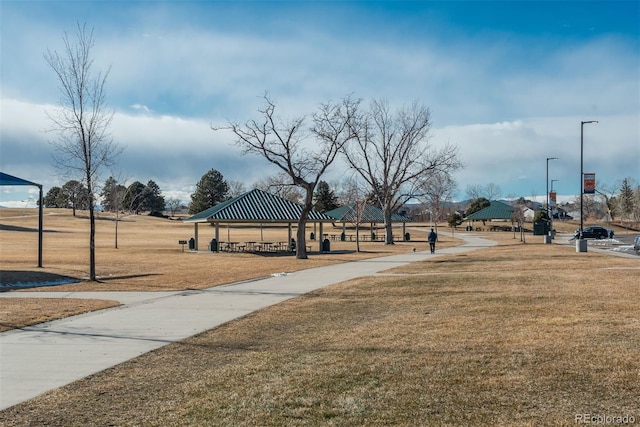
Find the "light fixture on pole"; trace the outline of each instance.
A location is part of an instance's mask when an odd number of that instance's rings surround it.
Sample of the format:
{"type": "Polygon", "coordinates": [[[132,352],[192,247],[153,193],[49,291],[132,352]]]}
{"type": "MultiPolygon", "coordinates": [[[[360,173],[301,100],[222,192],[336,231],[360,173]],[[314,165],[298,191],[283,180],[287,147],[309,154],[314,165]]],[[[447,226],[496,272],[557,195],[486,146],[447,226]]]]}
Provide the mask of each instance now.
{"type": "MultiPolygon", "coordinates": [[[[550,182],[551,183],[550,188],[550,196],[553,192],[554,194],[553,183],[559,181],[559,179],[551,179],[550,182]]],[[[557,204],[556,200],[550,200],[549,205],[552,201],[555,204],[557,204]]],[[[552,214],[553,210],[554,209],[550,209],[551,213],[552,214]]],[[[550,217],[551,218],[554,216],[552,215],[550,217]]]]}
{"type": "Polygon", "coordinates": [[[583,155],[584,151],[583,146],[583,133],[584,124],[597,123],[599,122],[595,120],[589,121],[581,121],[581,134],[580,157],[580,225],[578,239],[576,239],[576,246],[577,252],[587,252],[587,248],[586,241],[583,240],[583,202],[584,186],[583,155]]]}
{"type": "Polygon", "coordinates": [[[547,217],[550,218],[549,213],[549,181],[548,177],[549,173],[549,160],[556,160],[559,158],[553,157],[549,157],[547,158],[546,159],[546,209],[547,217]]]}
{"type": "MultiPolygon", "coordinates": [[[[551,183],[549,195],[550,196],[553,194],[555,196],[553,185],[554,182],[559,181],[558,179],[551,179],[550,182],[551,183]]],[[[550,217],[549,215],[550,227],[552,231],[553,229],[553,209],[550,209],[550,217]]],[[[553,199],[555,200],[550,200],[549,204],[554,202],[554,205],[557,205],[557,198],[553,199]]]]}
{"type": "Polygon", "coordinates": [[[546,203],[545,210],[547,217],[546,216],[548,230],[544,238],[545,244],[551,244],[552,242],[553,235],[551,227],[551,222],[549,212],[549,180],[548,176],[549,164],[549,160],[556,160],[556,157],[547,157],[546,160],[546,203]]]}

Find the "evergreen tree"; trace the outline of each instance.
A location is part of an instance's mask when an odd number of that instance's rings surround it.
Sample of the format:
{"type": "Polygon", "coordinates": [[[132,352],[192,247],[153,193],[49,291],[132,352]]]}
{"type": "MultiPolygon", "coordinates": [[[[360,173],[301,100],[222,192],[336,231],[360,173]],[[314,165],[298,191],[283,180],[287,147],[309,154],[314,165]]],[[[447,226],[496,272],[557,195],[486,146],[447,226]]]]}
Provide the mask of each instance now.
{"type": "Polygon", "coordinates": [[[138,181],[134,181],[127,189],[127,191],[123,201],[123,207],[128,210],[137,214],[143,209],[144,203],[144,197],[145,185],[138,181]]]}
{"type": "Polygon", "coordinates": [[[449,226],[452,228],[455,228],[462,223],[463,219],[459,213],[457,212],[452,212],[448,217],[447,221],[449,226]]]}
{"type": "Polygon", "coordinates": [[[84,184],[76,180],[71,180],[64,184],[61,190],[61,200],[63,204],[63,207],[71,208],[73,212],[73,216],[76,216],[76,209],[84,210],[88,210],[90,202],[89,194],[84,184]]]}
{"type": "Polygon", "coordinates": [[[634,192],[630,182],[630,178],[624,178],[621,185],[620,192],[619,201],[620,205],[620,209],[624,217],[630,218],[635,206],[634,199],[634,192]]]}
{"type": "Polygon", "coordinates": [[[320,212],[326,212],[338,208],[337,198],[334,192],[325,181],[319,181],[317,185],[316,190],[314,197],[315,200],[314,209],[320,212]]]}
{"type": "Polygon", "coordinates": [[[161,193],[160,187],[152,180],[149,180],[143,192],[143,203],[142,205],[143,209],[148,211],[153,214],[158,214],[163,212],[165,208],[165,200],[161,193]]]}
{"type": "Polygon", "coordinates": [[[62,195],[62,188],[55,186],[48,191],[43,200],[44,204],[44,207],[49,208],[59,208],[64,207],[64,201],[62,195]]]}
{"type": "Polygon", "coordinates": [[[123,209],[123,200],[127,191],[127,187],[117,182],[113,177],[109,177],[105,182],[102,192],[100,193],[103,209],[109,212],[116,212],[123,209]]]}
{"type": "Polygon", "coordinates": [[[465,217],[467,217],[473,213],[479,211],[484,208],[490,206],[491,202],[487,199],[483,197],[479,197],[471,202],[465,211],[465,217]]]}
{"type": "Polygon", "coordinates": [[[195,214],[211,207],[225,200],[229,189],[228,185],[223,176],[220,172],[214,169],[212,169],[203,176],[197,184],[195,192],[191,196],[191,203],[189,209],[189,214],[195,214]]]}
{"type": "Polygon", "coordinates": [[[100,195],[102,206],[104,211],[114,212],[117,207],[115,203],[114,195],[118,184],[116,180],[111,176],[105,181],[100,195]]]}

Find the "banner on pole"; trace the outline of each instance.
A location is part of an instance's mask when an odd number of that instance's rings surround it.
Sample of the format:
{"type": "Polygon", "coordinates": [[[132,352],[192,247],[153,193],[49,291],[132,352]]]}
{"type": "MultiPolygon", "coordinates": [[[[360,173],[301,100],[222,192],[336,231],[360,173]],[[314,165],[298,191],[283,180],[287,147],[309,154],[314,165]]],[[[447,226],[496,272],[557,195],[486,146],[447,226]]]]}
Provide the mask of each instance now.
{"type": "Polygon", "coordinates": [[[550,204],[550,206],[555,206],[556,204],[557,199],[557,195],[555,191],[551,191],[549,194],[550,204]]]}
{"type": "Polygon", "coordinates": [[[584,194],[594,194],[595,192],[595,186],[596,182],[595,173],[584,173],[583,177],[584,179],[584,194]]]}

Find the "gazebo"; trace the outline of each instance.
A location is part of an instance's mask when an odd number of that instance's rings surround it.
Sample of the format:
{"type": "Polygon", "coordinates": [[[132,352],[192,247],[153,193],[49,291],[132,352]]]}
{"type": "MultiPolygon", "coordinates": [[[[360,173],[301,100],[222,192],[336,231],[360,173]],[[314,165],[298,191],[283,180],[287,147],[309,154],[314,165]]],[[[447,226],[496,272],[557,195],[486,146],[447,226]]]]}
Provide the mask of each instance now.
{"type": "Polygon", "coordinates": [[[4,173],[0,172],[0,186],[35,186],[39,188],[39,203],[38,201],[39,209],[38,244],[38,267],[42,267],[43,229],[43,186],[39,184],[17,177],[4,173]]]}
{"type": "MultiPolygon", "coordinates": [[[[324,213],[330,217],[334,218],[335,222],[341,222],[343,226],[343,233],[346,233],[346,223],[359,224],[370,224],[371,234],[374,234],[373,225],[379,223],[384,223],[384,214],[383,210],[377,207],[366,204],[359,206],[355,204],[346,205],[324,213]]],[[[391,221],[393,222],[402,223],[402,240],[406,241],[406,223],[413,221],[409,218],[400,214],[392,214],[391,221]]]]}
{"type": "MultiPolygon", "coordinates": [[[[215,238],[219,243],[219,224],[241,223],[250,224],[288,224],[288,242],[292,237],[292,225],[298,222],[303,209],[302,205],[258,189],[254,189],[241,195],[213,206],[184,220],[185,223],[194,223],[194,229],[195,249],[198,250],[198,225],[204,223],[215,225],[215,238]]],[[[321,235],[323,223],[333,223],[335,219],[312,209],[308,217],[308,223],[319,223],[321,235]]],[[[322,240],[318,249],[322,252],[322,240]]]]}

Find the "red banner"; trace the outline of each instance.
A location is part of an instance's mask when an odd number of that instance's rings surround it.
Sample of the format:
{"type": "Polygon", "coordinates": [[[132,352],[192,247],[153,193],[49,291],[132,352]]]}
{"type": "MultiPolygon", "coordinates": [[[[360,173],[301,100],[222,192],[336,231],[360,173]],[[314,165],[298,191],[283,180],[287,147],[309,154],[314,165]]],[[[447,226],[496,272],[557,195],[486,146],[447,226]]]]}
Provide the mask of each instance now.
{"type": "Polygon", "coordinates": [[[557,201],[557,195],[555,191],[553,191],[549,193],[550,204],[551,206],[555,206],[557,201]]]}
{"type": "Polygon", "coordinates": [[[595,173],[584,173],[583,177],[584,179],[584,185],[583,183],[584,190],[584,194],[594,194],[595,192],[595,188],[596,182],[595,173]]]}

